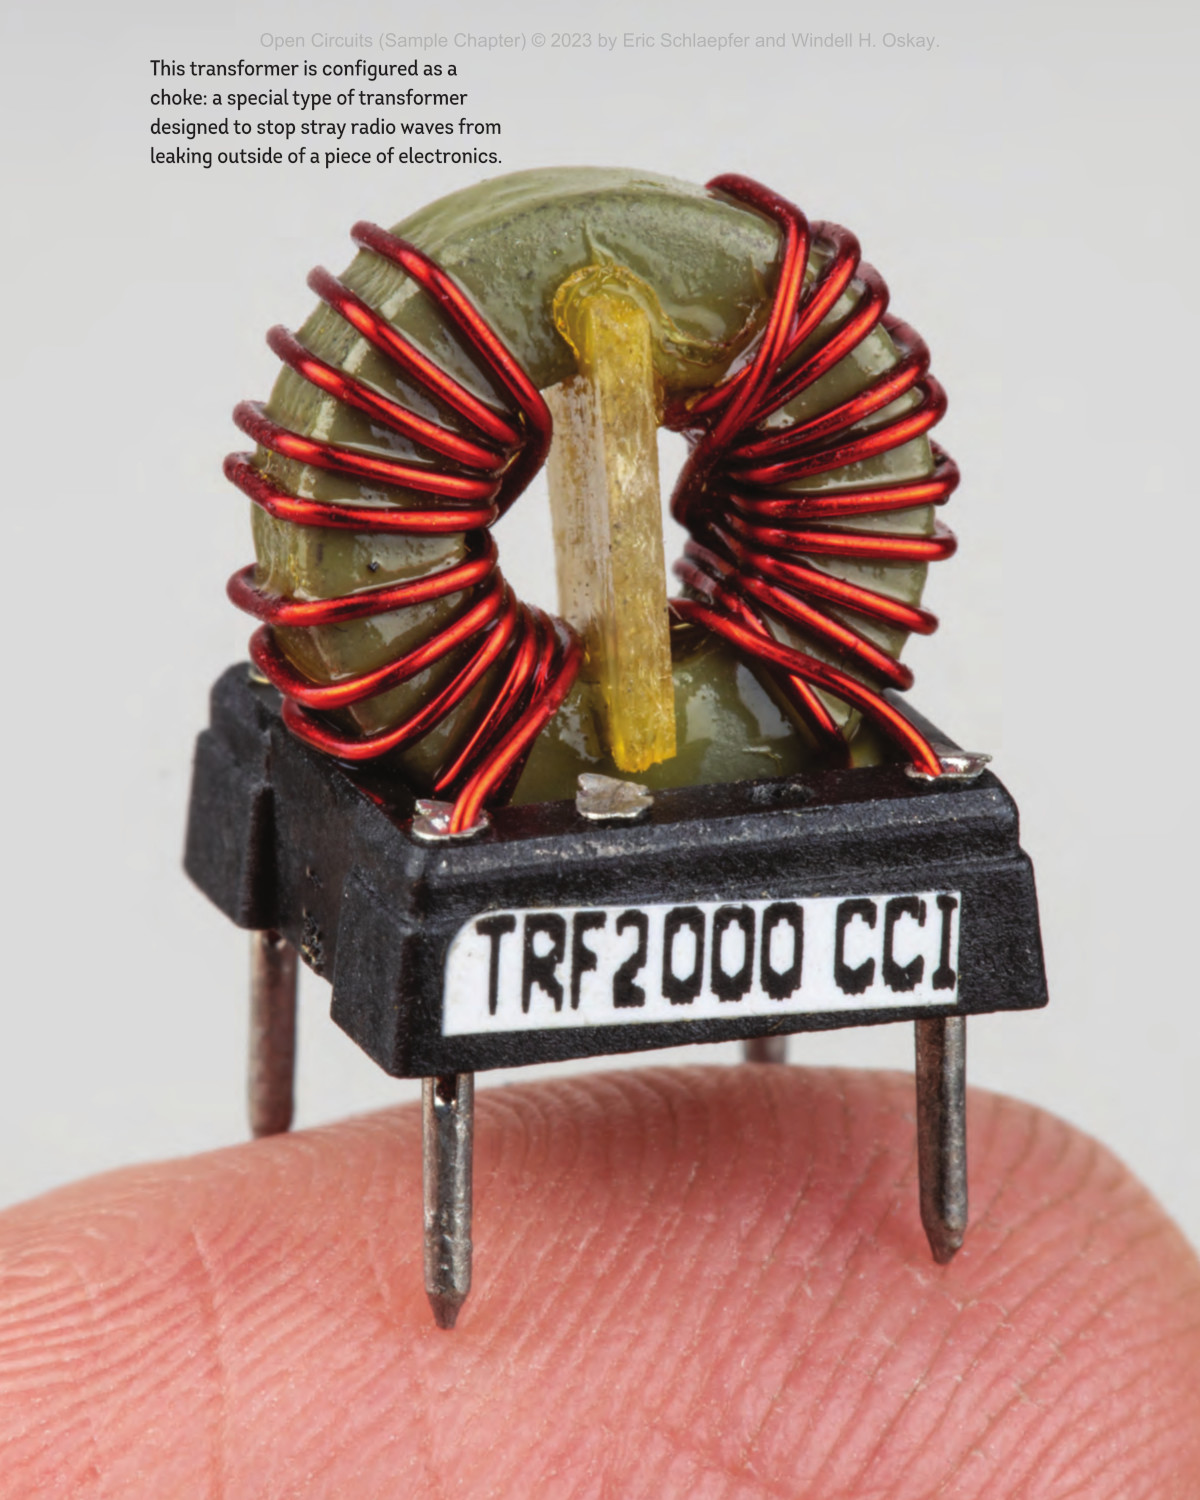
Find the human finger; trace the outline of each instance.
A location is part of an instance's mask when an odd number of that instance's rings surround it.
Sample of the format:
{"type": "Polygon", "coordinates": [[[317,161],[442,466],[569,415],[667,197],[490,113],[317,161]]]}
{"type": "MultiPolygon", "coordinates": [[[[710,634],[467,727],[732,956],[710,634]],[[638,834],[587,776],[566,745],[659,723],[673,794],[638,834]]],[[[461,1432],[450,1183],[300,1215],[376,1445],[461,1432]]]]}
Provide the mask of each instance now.
{"type": "Polygon", "coordinates": [[[947,1268],[933,1265],[917,1218],[912,1081],[891,1075],[749,1067],[609,1073],[478,1093],[475,1289],[452,1335],[433,1327],[421,1285],[419,1118],[409,1108],[83,1183],[0,1215],[0,1438],[7,1496],[389,1496],[821,1497],[1168,1497],[1200,1494],[1200,1266],[1150,1195],[1101,1147],[1056,1119],[1013,1101],[975,1093],[969,1103],[973,1221],[965,1247],[947,1268]]]}

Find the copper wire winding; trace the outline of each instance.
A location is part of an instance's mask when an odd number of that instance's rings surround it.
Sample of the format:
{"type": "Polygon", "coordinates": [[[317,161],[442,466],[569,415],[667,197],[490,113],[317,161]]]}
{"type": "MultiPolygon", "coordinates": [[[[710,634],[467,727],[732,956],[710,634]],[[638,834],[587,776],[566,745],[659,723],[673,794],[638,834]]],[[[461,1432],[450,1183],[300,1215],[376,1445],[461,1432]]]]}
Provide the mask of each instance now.
{"type": "Polygon", "coordinates": [[[467,472],[461,475],[369,455],[295,434],[269,419],[258,403],[241,403],[234,420],[262,448],[320,469],[395,485],[452,502],[436,508],[331,505],[290,495],[271,484],[246,453],[229,455],[224,472],[255,502],[275,518],[312,526],[386,534],[465,536],[467,560],[414,580],[324,600],[295,601],[267,593],[256,584],[253,564],[233,575],[227,590],[234,603],[264,622],[250,643],[252,661],[284,697],[283,720],[297,737],[327,753],[348,760],[370,759],[418,740],[433,729],[493,667],[507,663],[507,670],[462,749],[440,771],[434,790],[456,795],[451,832],[473,828],[486,801],[503,788],[574,682],[582,656],[581,642],[563,622],[518,601],[498,570],[496,545],[486,530],[516,499],[545,460],[553,425],[545,401],[493,330],[451,279],[417,248],[368,223],[356,224],[354,241],[402,268],[429,295],[515,404],[515,416],[498,413],[422,354],[336,278],[319,269],[309,276],[309,287],[403,372],[458,413],[472,430],[469,437],[419,416],[310,354],[285,328],[272,328],[267,341],[284,362],[316,387],[467,472]],[[447,624],[390,664],[328,684],[313,684],[293,667],[273,639],[271,626],[327,626],[464,592],[468,597],[447,624]],[[385,731],[359,737],[339,733],[311,713],[357,703],[408,680],[466,646],[472,652],[448,684],[398,724],[385,731]]]}
{"type": "MultiPolygon", "coordinates": [[[[251,659],[284,697],[284,722],[302,740],[341,759],[365,760],[414,742],[434,728],[497,663],[508,667],[463,748],[441,769],[434,790],[456,796],[451,832],[472,828],[487,800],[501,795],[574,682],[583,654],[577,635],[562,622],[518,601],[498,570],[496,546],[487,529],[510,507],[546,459],[552,422],[543,398],[491,327],[456,284],[417,248],[368,223],[352,230],[355,242],[399,266],[429,295],[514,403],[515,412],[496,412],[420,352],[342,283],[320,268],[309,276],[309,286],[375,348],[465,420],[470,436],[423,418],[311,354],[284,328],[271,329],[267,342],[285,363],[319,389],[455,466],[454,473],[378,457],[295,434],[270,420],[258,403],[240,403],[234,421],[262,448],[319,469],[412,489],[446,502],[426,508],[333,504],[303,499],[275,488],[246,453],[229,455],[224,471],[256,504],[281,521],[367,533],[465,536],[467,558],[415,580],[317,601],[285,600],[258,587],[253,563],[232,576],[228,591],[234,603],[264,622],[251,640],[251,659]],[[390,664],[328,684],[314,684],[295,670],[274,641],[271,626],[327,626],[460,593],[467,599],[447,624],[390,664]],[[365,736],[341,735],[312,713],[357,703],[410,679],[451,653],[469,646],[470,656],[448,684],[393,728],[365,736]]],[[[763,334],[747,363],[702,396],[667,412],[667,424],[687,434],[691,449],[671,504],[691,538],[675,570],[692,594],[671,604],[678,618],[716,633],[771,674],[820,740],[844,757],[845,744],[818,688],[857,708],[930,776],[942,773],[936,751],[880,691],[911,686],[912,673],[820,604],[827,602],[864,619],[929,634],[938,622],[925,610],[825,574],[804,560],[816,556],[895,562],[929,562],[953,553],[954,536],[940,524],[931,537],[837,528],[835,520],[944,502],[959,482],[957,467],[936,445],[934,474],[907,482],[860,485],[814,495],[788,492],[789,481],[835,470],[900,446],[927,432],[946,410],[943,389],[929,373],[928,348],[912,329],[887,313],[887,289],[875,269],[861,263],[857,238],[835,225],[808,222],[798,208],[748,178],[728,174],[707,185],[776,221],[783,235],[779,280],[763,334]],[[770,429],[768,420],[835,365],[881,324],[902,356],[861,393],[817,418],[770,429]],[[766,614],[796,625],[880,684],[879,689],[774,638],[766,614]],[[811,342],[852,279],[863,291],[852,313],[811,342]],[[803,280],[814,236],[833,250],[808,287],[803,280]],[[908,392],[919,399],[883,422],[870,420],[908,392]]]]}
{"type": "Polygon", "coordinates": [[[692,448],[672,498],[672,510],[691,538],[675,571],[694,596],[672,601],[678,617],[722,635],[737,651],[768,667],[794,707],[803,714],[820,740],[845,753],[835,722],[815,690],[821,688],[863,712],[928,775],[941,775],[941,761],[926,739],[887,699],[843,670],[777,641],[764,615],[772,614],[803,629],[886,688],[908,689],[913,674],[849,625],[818,607],[829,602],[859,617],[927,635],[938,623],[930,612],[825,574],[805,563],[812,555],[889,562],[931,562],[953,554],[955,537],[939,523],[931,537],[834,527],[838,519],[944,502],[959,482],[957,466],[934,444],[935,470],[928,478],[900,483],[859,485],[820,494],[788,493],[787,482],[845,467],[902,445],[927,432],[946,411],[945,393],[929,372],[929,350],[913,329],[887,313],[888,289],[874,268],[861,263],[858,239],[837,225],[808,222],[798,208],[748,178],[726,174],[707,186],[772,218],[783,232],[782,264],[774,302],[753,359],[699,400],[668,415],[669,424],[686,433],[692,448]],[[901,359],[855,397],[814,418],[771,430],[768,420],[833,367],[880,324],[897,344],[901,359]],[[802,352],[854,278],[864,290],[854,309],[802,352]],[[833,251],[807,288],[804,274],[814,237],[833,251]],[[868,421],[908,392],[919,398],[906,410],[876,424],[868,421]]]}

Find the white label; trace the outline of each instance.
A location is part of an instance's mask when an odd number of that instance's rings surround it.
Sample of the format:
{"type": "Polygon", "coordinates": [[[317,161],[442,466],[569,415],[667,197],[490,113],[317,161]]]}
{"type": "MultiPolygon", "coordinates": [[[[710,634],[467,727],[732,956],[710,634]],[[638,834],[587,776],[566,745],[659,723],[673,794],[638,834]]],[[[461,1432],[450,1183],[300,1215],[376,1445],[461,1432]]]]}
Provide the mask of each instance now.
{"type": "Polygon", "coordinates": [[[956,1003],[961,894],[925,893],[502,911],[484,913],[459,928],[446,957],[442,1035],[675,1022],[699,1019],[865,1010],[956,1003]]]}

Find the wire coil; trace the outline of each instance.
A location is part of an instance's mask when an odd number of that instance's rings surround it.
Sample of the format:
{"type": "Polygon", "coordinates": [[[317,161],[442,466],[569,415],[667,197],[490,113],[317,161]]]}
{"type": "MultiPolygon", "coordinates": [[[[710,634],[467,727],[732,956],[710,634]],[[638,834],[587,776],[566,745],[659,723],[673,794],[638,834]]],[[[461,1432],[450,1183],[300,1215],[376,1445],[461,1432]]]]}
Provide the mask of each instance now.
{"type": "Polygon", "coordinates": [[[582,656],[580,640],[564,623],[518,600],[498,570],[496,546],[487,529],[509,508],[544,462],[553,428],[545,401],[505,346],[459,288],[422,251],[372,225],[359,222],[352,231],[355,242],[399,266],[428,294],[513,401],[515,414],[498,413],[425,356],[338,280],[319,268],[308,277],[311,288],[400,370],[463,417],[471,437],[424,419],[308,353],[288,331],[276,326],[267,337],[272,350],[304,379],[467,473],[447,472],[367,455],[293,433],[268,418],[258,403],[241,403],[234,420],[262,448],[319,469],[404,487],[453,503],[426,508],[331,505],[290,495],[273,486],[245,453],[229,455],[224,472],[257,504],[279,520],[357,532],[430,536],[463,535],[467,560],[412,581],[315,601],[294,601],[264,592],[255,582],[255,564],[235,573],[227,588],[233,603],[265,622],[251,639],[251,660],[284,697],[283,720],[299,738],[328,754],[355,761],[373,758],[419,740],[445,718],[492,669],[507,662],[507,669],[464,746],[440,772],[434,790],[456,796],[450,832],[473,828],[486,801],[500,793],[574,682],[582,656]],[[273,638],[271,626],[328,626],[464,592],[468,599],[448,623],[388,665],[327,684],[314,684],[294,669],[273,638]],[[355,704],[404,682],[468,645],[472,652],[450,682],[413,713],[388,730],[365,736],[340,734],[312,713],[355,704]]]}
{"type": "Polygon", "coordinates": [[[790,622],[888,688],[907,689],[912,672],[819,604],[829,602],[864,619],[928,635],[938,623],[931,613],[816,570],[805,559],[815,555],[889,563],[937,561],[954,553],[954,535],[939,524],[931,537],[837,528],[830,521],[945,502],[959,482],[957,466],[934,444],[934,474],[915,482],[850,486],[825,494],[788,493],[787,483],[845,467],[891,450],[928,432],[946,410],[945,392],[929,372],[929,351],[914,330],[887,313],[888,291],[877,271],[861,262],[858,239],[836,224],[810,224],[798,208],[750,179],[726,174],[707,186],[773,218],[783,233],[782,261],[773,305],[753,359],[689,407],[668,415],[669,424],[686,433],[691,449],[672,498],[672,512],[691,538],[674,570],[694,596],[672,601],[677,617],[722,635],[739,653],[766,667],[824,744],[844,755],[844,744],[818,687],[860,710],[926,774],[941,775],[941,761],[926,739],[884,696],[846,671],[776,640],[766,615],[790,622]],[[901,359],[857,395],[820,416],[771,429],[770,418],[835,366],[881,323],[896,343],[901,359]],[[864,291],[850,315],[810,342],[854,278],[864,291]],[[814,236],[833,251],[807,287],[803,278],[814,236]],[[910,392],[916,401],[884,421],[870,421],[910,392]]]}
{"type": "MultiPolygon", "coordinates": [[[[231,601],[263,622],[251,640],[251,659],[284,698],[284,722],[300,739],[333,756],[359,762],[414,743],[438,725],[495,668],[498,682],[462,747],[439,772],[434,791],[456,799],[450,832],[473,828],[486,802],[504,796],[535,738],[563,701],[582,663],[582,644],[567,624],[517,600],[501,573],[489,528],[515,501],[545,460],[551,438],[551,413],[531,380],[465,293],[418,248],[364,222],[351,231],[357,244],[399,266],[427,294],[513,404],[499,412],[434,363],[339,280],[320,268],[308,277],[311,289],[403,374],[462,418],[466,433],[424,418],[308,352],[287,329],[272,328],[267,342],[284,363],[321,391],[453,466],[447,470],[371,455],[291,432],[248,401],[235,408],[235,422],[260,448],[317,469],[427,494],[438,503],[416,508],[319,502],[281,491],[243,452],[229,455],[224,472],[253,502],[281,521],[368,534],[464,537],[465,559],[419,578],[313,601],[282,598],[258,586],[253,563],[230,578],[231,601]],[[338,624],[454,595],[466,596],[448,623],[383,667],[319,685],[298,672],[276,643],[271,628],[338,624]],[[316,715],[384,693],[457,651],[467,657],[448,683],[394,727],[372,734],[342,734],[316,715]]],[[[837,527],[837,520],[943,503],[958,483],[957,466],[934,444],[934,473],[913,481],[840,487],[835,493],[796,494],[787,485],[885,453],[928,432],[947,406],[920,336],[887,312],[887,289],[876,271],[862,263],[856,237],[836,225],[809,224],[798,208],[748,178],[722,175],[707,186],[775,220],[783,234],[779,275],[767,323],[751,358],[712,390],[667,412],[667,424],[685,433],[691,448],[671,504],[691,539],[675,569],[689,593],[671,604],[677,618],[716,633],[771,676],[824,745],[844,757],[845,744],[819,689],[860,710],[926,774],[940,775],[941,763],[930,744],[882,694],[911,685],[912,673],[823,604],[876,623],[929,634],[938,622],[928,611],[824,573],[806,560],[818,556],[888,563],[934,561],[952,554],[955,538],[940,524],[931,537],[837,527]],[[809,420],[771,426],[780,410],[829,371],[880,324],[897,344],[901,359],[854,397],[809,420]],[[775,638],[771,616],[800,628],[879,687],[775,638]],[[863,291],[849,315],[815,335],[853,280],[863,291]],[[807,286],[805,272],[814,238],[831,250],[807,286]],[[899,413],[884,410],[907,397],[899,413]]]]}

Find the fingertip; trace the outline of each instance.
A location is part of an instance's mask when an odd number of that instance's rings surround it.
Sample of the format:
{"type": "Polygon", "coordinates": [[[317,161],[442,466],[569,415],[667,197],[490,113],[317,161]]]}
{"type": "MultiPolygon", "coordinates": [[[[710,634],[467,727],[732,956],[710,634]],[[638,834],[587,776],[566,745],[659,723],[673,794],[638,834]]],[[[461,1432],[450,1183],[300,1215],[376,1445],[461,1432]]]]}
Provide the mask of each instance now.
{"type": "Polygon", "coordinates": [[[421,1284],[420,1117],[405,1109],[79,1185],[1,1219],[0,1426],[13,1495],[78,1494],[98,1456],[116,1492],[188,1493],[175,1476],[217,1471],[225,1495],[402,1494],[453,1475],[462,1494],[666,1493],[796,1494],[796,1475],[821,1499],[878,1494],[1174,1496],[1200,1491],[1200,1441],[1193,1418],[1200,1379],[1200,1270],[1189,1247],[1151,1197],[1106,1150],[1059,1120],[1014,1101],[973,1093],[968,1104],[972,1227],[951,1264],[934,1265],[918,1217],[913,1080],[889,1075],[752,1067],[606,1073],[477,1094],[476,1285],[451,1334],[436,1327],[421,1284]]]}

